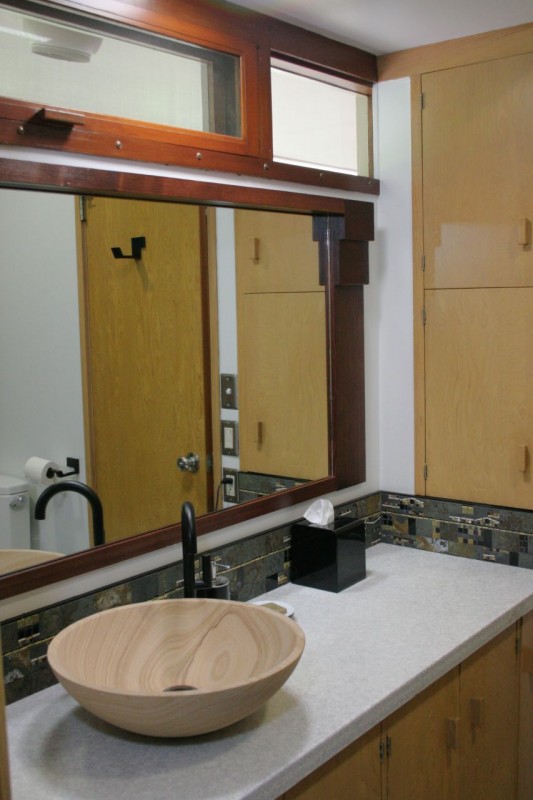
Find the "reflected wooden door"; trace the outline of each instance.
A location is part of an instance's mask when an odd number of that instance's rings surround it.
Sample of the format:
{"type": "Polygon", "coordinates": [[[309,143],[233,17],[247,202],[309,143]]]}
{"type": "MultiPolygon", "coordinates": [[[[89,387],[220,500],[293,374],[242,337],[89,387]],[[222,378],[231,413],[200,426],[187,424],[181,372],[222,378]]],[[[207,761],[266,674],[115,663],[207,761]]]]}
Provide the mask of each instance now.
{"type": "Polygon", "coordinates": [[[84,293],[86,341],[86,384],[88,447],[88,479],[103,501],[107,542],[168,525],[179,520],[181,503],[190,499],[199,515],[208,511],[208,478],[206,465],[209,448],[208,404],[209,396],[204,353],[209,341],[204,328],[204,288],[202,264],[202,210],[195,206],[111,198],[91,198],[87,200],[83,231],[84,293]],[[131,238],[143,236],[147,241],[139,259],[115,259],[110,248],[119,246],[125,255],[131,252],[131,238]],[[200,470],[195,473],[178,471],[177,458],[191,452],[200,455],[200,470]]]}

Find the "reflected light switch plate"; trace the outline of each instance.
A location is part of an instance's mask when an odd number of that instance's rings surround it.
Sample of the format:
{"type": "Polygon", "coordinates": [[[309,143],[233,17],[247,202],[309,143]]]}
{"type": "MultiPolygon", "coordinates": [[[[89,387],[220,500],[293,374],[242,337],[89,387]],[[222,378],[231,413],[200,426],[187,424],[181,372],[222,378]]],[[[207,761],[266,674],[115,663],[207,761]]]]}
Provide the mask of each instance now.
{"type": "Polygon", "coordinates": [[[221,425],[222,451],[223,455],[227,455],[238,456],[238,423],[234,421],[221,420],[221,425]]]}

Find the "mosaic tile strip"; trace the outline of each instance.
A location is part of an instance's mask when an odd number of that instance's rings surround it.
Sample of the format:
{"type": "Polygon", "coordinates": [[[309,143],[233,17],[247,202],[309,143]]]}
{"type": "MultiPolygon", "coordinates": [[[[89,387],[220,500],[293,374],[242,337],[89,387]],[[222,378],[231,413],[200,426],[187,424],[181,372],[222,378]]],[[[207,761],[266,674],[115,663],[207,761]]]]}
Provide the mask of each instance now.
{"type": "Polygon", "coordinates": [[[414,497],[382,492],[381,541],[463,557],[472,558],[528,568],[533,568],[533,534],[531,530],[533,512],[514,509],[502,509],[490,506],[474,504],[468,506],[456,502],[439,499],[414,497]]]}

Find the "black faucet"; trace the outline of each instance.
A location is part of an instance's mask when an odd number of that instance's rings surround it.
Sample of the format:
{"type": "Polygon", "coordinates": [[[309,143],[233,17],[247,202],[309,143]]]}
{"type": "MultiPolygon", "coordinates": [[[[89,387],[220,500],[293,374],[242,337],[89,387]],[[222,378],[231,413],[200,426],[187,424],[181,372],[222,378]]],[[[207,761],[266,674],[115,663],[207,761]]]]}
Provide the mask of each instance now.
{"type": "Polygon", "coordinates": [[[39,520],[45,520],[45,510],[50,499],[57,494],[62,492],[69,491],[78,493],[85,497],[91,505],[92,513],[94,546],[104,545],[105,537],[102,503],[94,490],[84,483],[72,480],[67,480],[47,486],[37,499],[35,507],[35,518],[39,520]]]}
{"type": "Polygon", "coordinates": [[[189,501],[183,502],[181,513],[181,523],[183,563],[184,598],[193,598],[196,596],[195,575],[195,557],[197,553],[196,521],[194,507],[189,501]]]}
{"type": "Polygon", "coordinates": [[[211,555],[205,555],[201,556],[202,566],[202,580],[197,582],[195,574],[195,559],[197,552],[196,524],[194,506],[187,501],[182,504],[181,517],[181,523],[183,566],[184,598],[193,598],[230,599],[230,593],[229,581],[225,579],[214,579],[213,576],[211,555]]]}

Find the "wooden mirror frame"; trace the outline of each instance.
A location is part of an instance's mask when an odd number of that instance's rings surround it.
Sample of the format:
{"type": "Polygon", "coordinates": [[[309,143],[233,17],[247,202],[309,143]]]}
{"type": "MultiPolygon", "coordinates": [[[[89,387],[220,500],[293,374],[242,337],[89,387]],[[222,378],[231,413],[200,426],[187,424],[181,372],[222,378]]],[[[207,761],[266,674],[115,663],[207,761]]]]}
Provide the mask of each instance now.
{"type": "MultiPolygon", "coordinates": [[[[365,478],[364,310],[363,305],[363,287],[368,281],[368,242],[374,239],[374,208],[372,203],[274,190],[43,163],[0,158],[0,186],[7,188],[31,189],[66,193],[131,197],[164,201],[196,203],[312,214],[314,218],[314,238],[318,241],[320,269],[328,276],[327,287],[328,351],[330,355],[330,405],[329,410],[330,476],[304,485],[199,517],[197,527],[200,535],[250,519],[336,490],[363,482],[365,478]]],[[[0,600],[172,545],[181,540],[181,525],[177,524],[67,556],[57,560],[0,577],[0,600]]]]}

